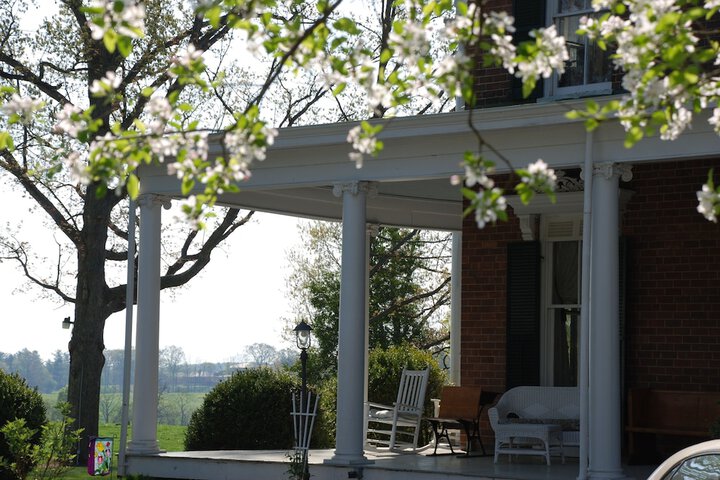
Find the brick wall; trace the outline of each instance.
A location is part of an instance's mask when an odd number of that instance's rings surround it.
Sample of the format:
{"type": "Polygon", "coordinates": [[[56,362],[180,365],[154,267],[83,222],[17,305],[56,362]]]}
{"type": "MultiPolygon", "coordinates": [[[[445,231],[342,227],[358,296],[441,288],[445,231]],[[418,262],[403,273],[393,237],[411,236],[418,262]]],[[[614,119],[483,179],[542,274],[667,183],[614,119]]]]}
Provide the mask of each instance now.
{"type": "Polygon", "coordinates": [[[472,215],[464,219],[462,254],[463,258],[461,335],[462,335],[461,358],[462,385],[475,386],[504,391],[505,383],[506,316],[506,243],[522,240],[517,220],[512,215],[508,222],[500,222],[479,231],[472,215]]]}
{"type": "MultiPolygon", "coordinates": [[[[629,387],[650,387],[672,389],[720,391],[720,226],[706,221],[696,211],[696,192],[707,177],[708,169],[720,162],[716,161],[675,162],[635,165],[633,181],[621,187],[635,191],[622,218],[622,230],[629,243],[627,280],[625,384],[629,387]]],[[[506,244],[522,240],[517,220],[511,215],[509,220],[479,231],[472,217],[465,218],[463,232],[462,353],[462,385],[505,390],[506,302],[506,244]]]]}
{"type": "Polygon", "coordinates": [[[720,391],[720,226],[707,221],[696,211],[696,192],[707,177],[708,169],[720,163],[716,160],[637,165],[633,169],[633,180],[629,187],[635,192],[623,218],[623,232],[629,239],[629,261],[627,317],[626,382],[627,386],[706,391],[720,391]]]}
{"type": "MultiPolygon", "coordinates": [[[[483,67],[482,59],[479,55],[475,54],[477,58],[477,66],[474,73],[476,98],[476,107],[482,107],[495,106],[511,103],[511,77],[504,68],[496,67],[483,67]]],[[[512,15],[512,0],[488,0],[482,3],[483,11],[505,11],[512,15]]],[[[467,52],[472,56],[474,52],[467,52]]]]}

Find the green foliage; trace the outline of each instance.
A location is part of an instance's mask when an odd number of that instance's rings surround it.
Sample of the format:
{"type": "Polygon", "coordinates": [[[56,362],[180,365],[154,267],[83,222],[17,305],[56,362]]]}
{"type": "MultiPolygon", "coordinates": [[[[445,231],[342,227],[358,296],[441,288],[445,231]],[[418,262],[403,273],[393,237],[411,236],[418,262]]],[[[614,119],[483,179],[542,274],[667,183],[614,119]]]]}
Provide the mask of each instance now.
{"type": "Polygon", "coordinates": [[[287,373],[263,368],[235,372],[229,379],[218,384],[212,391],[207,394],[201,407],[193,413],[186,433],[185,448],[189,450],[247,449],[289,449],[293,442],[291,413],[291,400],[292,392],[297,386],[296,380],[287,373]]]}
{"type": "Polygon", "coordinates": [[[320,396],[317,416],[311,439],[311,448],[333,448],[335,444],[337,389],[337,377],[333,376],[325,380],[317,388],[317,392],[320,396]]]}
{"type": "Polygon", "coordinates": [[[429,367],[430,371],[425,401],[426,414],[432,414],[432,403],[429,398],[439,398],[441,388],[445,381],[445,375],[435,360],[429,352],[407,345],[402,346],[393,346],[387,349],[372,349],[369,358],[368,386],[369,396],[371,401],[380,403],[391,404],[396,400],[400,377],[402,369],[420,370],[429,367]]]}
{"type": "MultiPolygon", "coordinates": [[[[409,344],[422,348],[442,340],[447,334],[440,321],[449,298],[449,275],[446,269],[446,263],[449,257],[449,236],[416,230],[382,227],[370,239],[370,319],[369,336],[370,348],[387,348],[393,345],[409,344]]],[[[335,376],[337,367],[338,325],[340,297],[340,229],[338,225],[325,222],[316,222],[302,232],[306,248],[303,253],[289,258],[296,268],[290,281],[298,306],[297,310],[308,312],[305,317],[313,329],[314,344],[317,348],[310,352],[307,369],[311,383],[319,384],[322,379],[335,376]]]]}
{"type": "Polygon", "coordinates": [[[50,422],[43,426],[40,445],[34,447],[33,456],[37,463],[34,475],[34,479],[54,479],[59,477],[69,470],[70,466],[75,458],[75,445],[80,441],[82,429],[71,429],[74,419],[70,417],[70,404],[62,403],[55,406],[61,415],[61,421],[50,422]]]}
{"type": "Polygon", "coordinates": [[[8,447],[8,460],[4,457],[0,457],[0,467],[12,478],[24,480],[32,469],[36,461],[33,457],[33,444],[32,440],[38,431],[28,428],[24,418],[19,418],[8,422],[0,429],[0,434],[2,434],[8,447]]]}
{"type": "Polygon", "coordinates": [[[74,447],[80,439],[81,430],[71,430],[70,426],[74,420],[69,417],[70,406],[66,403],[56,406],[62,416],[61,421],[48,423],[42,426],[40,442],[36,444],[32,441],[39,431],[28,427],[26,420],[21,418],[8,422],[0,430],[8,444],[11,460],[0,459],[0,465],[18,479],[25,479],[34,468],[32,477],[36,480],[60,478],[70,467],[71,462],[75,458],[74,447]]]}
{"type": "MultiPolygon", "coordinates": [[[[25,441],[26,447],[39,444],[41,435],[41,428],[46,422],[46,413],[42,397],[36,390],[29,387],[25,381],[18,374],[8,374],[0,369],[0,429],[11,422],[22,419],[23,425],[16,423],[10,428],[19,434],[22,427],[32,432],[25,441]]],[[[14,457],[9,440],[4,433],[0,433],[0,455],[9,464],[22,462],[14,457]]],[[[13,480],[19,478],[14,472],[6,467],[0,466],[0,480],[13,480]]],[[[18,464],[18,467],[24,470],[23,466],[18,464]]]]}

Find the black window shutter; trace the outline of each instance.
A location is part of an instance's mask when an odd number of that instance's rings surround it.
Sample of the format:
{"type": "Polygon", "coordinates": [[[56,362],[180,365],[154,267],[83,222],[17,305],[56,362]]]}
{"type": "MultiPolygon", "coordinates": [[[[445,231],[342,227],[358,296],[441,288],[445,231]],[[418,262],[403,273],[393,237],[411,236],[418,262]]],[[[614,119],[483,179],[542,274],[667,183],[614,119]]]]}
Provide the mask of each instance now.
{"type": "Polygon", "coordinates": [[[507,267],[507,319],[506,352],[506,388],[522,385],[540,385],[540,283],[541,259],[539,242],[521,242],[508,244],[507,267]]]}
{"type": "MultiPolygon", "coordinates": [[[[529,34],[532,30],[546,26],[546,0],[513,0],[513,15],[515,19],[515,32],[513,38],[515,45],[522,41],[531,40],[529,34]]],[[[513,76],[512,83],[512,94],[513,100],[528,102],[533,101],[542,96],[543,88],[543,80],[539,79],[534,90],[528,98],[524,99],[522,95],[522,82],[518,78],[513,76]]]]}

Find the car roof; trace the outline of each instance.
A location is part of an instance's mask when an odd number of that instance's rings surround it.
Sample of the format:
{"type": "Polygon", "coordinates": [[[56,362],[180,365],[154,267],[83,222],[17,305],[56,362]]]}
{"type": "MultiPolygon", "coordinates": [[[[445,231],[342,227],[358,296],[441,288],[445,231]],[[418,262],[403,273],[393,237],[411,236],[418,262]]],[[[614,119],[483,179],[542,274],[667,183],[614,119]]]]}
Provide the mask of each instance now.
{"type": "Polygon", "coordinates": [[[667,458],[648,478],[648,480],[659,480],[674,467],[685,459],[711,453],[720,453],[720,439],[711,440],[703,442],[690,446],[679,451],[667,458]]]}

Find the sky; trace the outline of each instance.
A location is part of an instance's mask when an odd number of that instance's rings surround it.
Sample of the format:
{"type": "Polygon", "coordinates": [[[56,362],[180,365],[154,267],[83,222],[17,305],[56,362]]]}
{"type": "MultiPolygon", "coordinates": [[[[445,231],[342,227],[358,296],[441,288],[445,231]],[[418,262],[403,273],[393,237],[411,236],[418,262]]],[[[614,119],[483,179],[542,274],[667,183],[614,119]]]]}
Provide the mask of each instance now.
{"type": "MultiPolygon", "coordinates": [[[[297,218],[257,213],[252,222],[235,232],[221,250],[215,252],[209,265],[185,287],[173,296],[163,292],[161,299],[160,347],[175,345],[183,348],[188,361],[232,361],[241,359],[245,346],[255,343],[267,343],[279,348],[294,347],[294,343],[284,341],[281,337],[286,318],[293,318],[285,293],[285,283],[290,270],[287,264],[287,252],[299,243],[297,218]]],[[[66,351],[71,331],[61,329],[62,318],[74,315],[73,304],[63,304],[54,298],[42,298],[38,288],[27,288],[25,278],[16,264],[0,261],[0,352],[13,353],[24,348],[35,350],[46,360],[57,350],[66,351]]],[[[30,212],[32,203],[9,191],[7,184],[0,182],[0,229],[21,224],[25,238],[30,239],[34,248],[42,248],[51,259],[54,255],[54,243],[41,211],[30,212]]],[[[105,345],[107,349],[124,349],[125,325],[125,311],[112,315],[105,325],[105,345]]],[[[40,22],[42,15],[25,15],[22,28],[33,30],[40,22]]],[[[39,0],[39,12],[53,12],[57,7],[53,0],[39,0]]],[[[164,211],[163,222],[171,221],[172,214],[164,211]]]]}
{"type": "MultiPolygon", "coordinates": [[[[279,348],[293,347],[293,343],[283,340],[282,332],[286,323],[284,319],[293,317],[286,295],[286,279],[291,271],[287,258],[288,251],[299,244],[298,219],[280,215],[257,213],[251,223],[239,228],[224,247],[214,252],[210,263],[202,273],[174,295],[162,293],[160,311],[160,348],[172,345],[182,347],[189,362],[209,361],[213,362],[241,360],[245,346],[255,343],[267,343],[279,348]]],[[[62,318],[74,316],[73,304],[61,304],[51,298],[42,298],[38,288],[27,288],[24,276],[14,263],[0,262],[0,329],[0,352],[13,353],[24,348],[35,350],[46,360],[55,350],[67,351],[71,330],[62,330],[62,318]]],[[[21,225],[24,236],[32,241],[33,247],[46,249],[50,258],[54,252],[54,243],[40,211],[30,212],[31,201],[24,199],[16,192],[9,192],[6,184],[0,183],[0,228],[5,228],[6,223],[21,225]]],[[[110,317],[105,327],[105,345],[107,349],[124,349],[125,325],[125,310],[110,317]]],[[[173,221],[172,214],[163,211],[163,223],[173,221]]]]}

